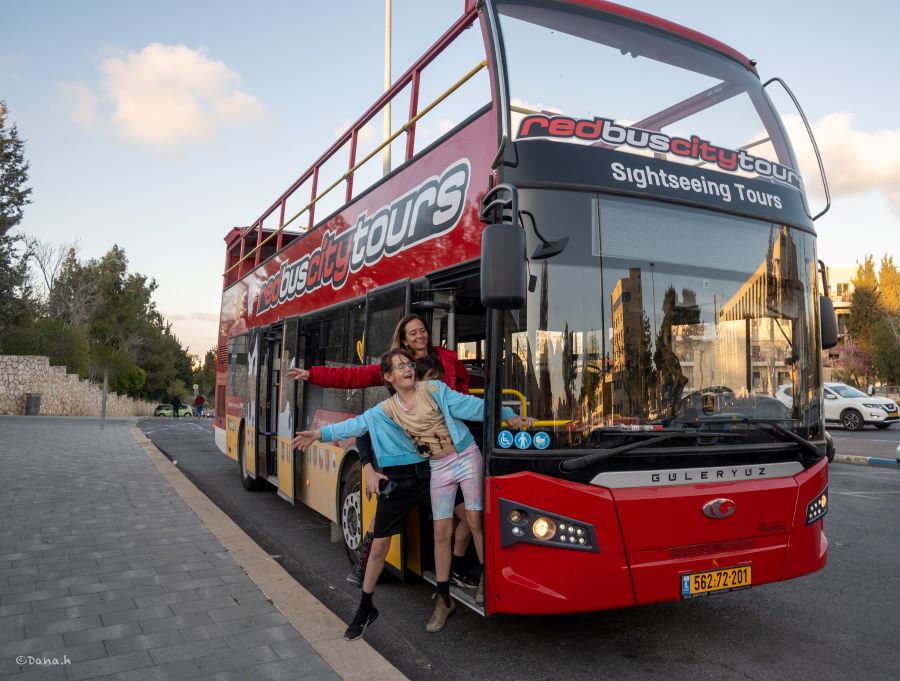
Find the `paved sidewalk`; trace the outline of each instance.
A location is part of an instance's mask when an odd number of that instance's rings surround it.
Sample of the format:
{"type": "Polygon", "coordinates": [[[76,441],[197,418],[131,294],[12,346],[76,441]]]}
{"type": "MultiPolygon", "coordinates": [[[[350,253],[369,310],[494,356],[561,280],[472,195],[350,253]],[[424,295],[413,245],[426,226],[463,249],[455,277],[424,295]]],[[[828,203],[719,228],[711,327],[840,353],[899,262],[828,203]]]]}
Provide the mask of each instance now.
{"type": "Polygon", "coordinates": [[[97,419],[38,417],[0,417],[0,462],[4,480],[0,493],[0,677],[19,679],[107,679],[119,681],[214,679],[218,680],[404,678],[364,642],[362,646],[340,640],[344,625],[305,591],[207,499],[133,427],[136,419],[110,419],[102,432],[97,419]]]}

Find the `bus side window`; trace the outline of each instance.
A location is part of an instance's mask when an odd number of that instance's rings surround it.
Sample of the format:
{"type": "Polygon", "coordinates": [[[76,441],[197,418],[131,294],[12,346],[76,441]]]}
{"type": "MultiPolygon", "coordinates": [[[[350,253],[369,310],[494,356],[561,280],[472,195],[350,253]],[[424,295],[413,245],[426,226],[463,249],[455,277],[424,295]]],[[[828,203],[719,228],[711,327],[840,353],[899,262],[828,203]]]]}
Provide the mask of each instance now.
{"type": "MultiPolygon", "coordinates": [[[[379,292],[368,297],[366,312],[365,353],[367,363],[378,363],[382,354],[390,349],[392,336],[396,325],[406,312],[408,287],[404,285],[379,292]]],[[[386,398],[388,393],[384,387],[368,388],[364,390],[363,408],[368,409],[386,398]]]]}

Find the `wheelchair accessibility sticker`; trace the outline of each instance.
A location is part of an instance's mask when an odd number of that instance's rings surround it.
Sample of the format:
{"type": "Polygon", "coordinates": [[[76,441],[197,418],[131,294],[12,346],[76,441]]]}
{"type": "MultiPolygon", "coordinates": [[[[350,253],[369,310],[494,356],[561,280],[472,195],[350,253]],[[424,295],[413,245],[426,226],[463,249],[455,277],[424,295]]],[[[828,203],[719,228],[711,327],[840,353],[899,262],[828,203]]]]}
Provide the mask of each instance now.
{"type": "Polygon", "coordinates": [[[511,432],[507,430],[503,430],[498,433],[497,443],[499,447],[504,449],[509,448],[513,446],[513,436],[511,432]]]}

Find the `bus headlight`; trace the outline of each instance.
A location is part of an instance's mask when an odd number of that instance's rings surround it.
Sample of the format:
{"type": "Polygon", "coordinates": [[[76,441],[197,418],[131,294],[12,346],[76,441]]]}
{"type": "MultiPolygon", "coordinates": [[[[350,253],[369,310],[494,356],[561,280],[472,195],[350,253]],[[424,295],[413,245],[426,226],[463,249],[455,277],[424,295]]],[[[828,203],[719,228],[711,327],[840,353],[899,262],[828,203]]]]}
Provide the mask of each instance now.
{"type": "Polygon", "coordinates": [[[532,532],[535,538],[541,541],[552,539],[556,532],[556,524],[552,519],[541,516],[532,524],[532,532]]]}
{"type": "Polygon", "coordinates": [[[501,546],[505,548],[518,543],[529,543],[544,546],[599,553],[598,541],[593,525],[576,519],[570,518],[501,498],[499,502],[499,518],[501,541],[501,546]]]}
{"type": "Polygon", "coordinates": [[[827,513],[828,497],[828,489],[827,488],[811,502],[808,504],[806,512],[806,524],[807,526],[820,519],[827,513]]]}

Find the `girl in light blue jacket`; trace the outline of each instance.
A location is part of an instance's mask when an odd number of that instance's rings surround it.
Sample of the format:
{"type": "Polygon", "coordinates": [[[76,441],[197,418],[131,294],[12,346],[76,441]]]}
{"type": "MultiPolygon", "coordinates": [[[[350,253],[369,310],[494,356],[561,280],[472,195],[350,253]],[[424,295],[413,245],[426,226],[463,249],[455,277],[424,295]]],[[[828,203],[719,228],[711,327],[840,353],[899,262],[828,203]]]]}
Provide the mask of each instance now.
{"type": "MultiPolygon", "coordinates": [[[[437,594],[435,611],[426,628],[430,631],[439,631],[456,607],[449,597],[453,506],[458,485],[462,489],[467,515],[479,561],[483,565],[483,538],[481,514],[483,507],[483,458],[463,420],[484,420],[484,404],[482,399],[456,392],[439,380],[415,382],[415,360],[405,350],[393,350],[382,357],[381,367],[386,384],[394,390],[395,394],[357,417],[315,430],[298,433],[293,446],[303,449],[318,440],[335,442],[369,432],[379,465],[384,469],[429,459],[431,471],[430,485],[434,528],[437,594]]],[[[513,427],[520,427],[521,421],[510,408],[504,406],[501,416],[513,427]]],[[[370,582],[367,568],[366,582],[370,582]]]]}

